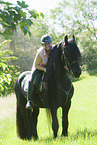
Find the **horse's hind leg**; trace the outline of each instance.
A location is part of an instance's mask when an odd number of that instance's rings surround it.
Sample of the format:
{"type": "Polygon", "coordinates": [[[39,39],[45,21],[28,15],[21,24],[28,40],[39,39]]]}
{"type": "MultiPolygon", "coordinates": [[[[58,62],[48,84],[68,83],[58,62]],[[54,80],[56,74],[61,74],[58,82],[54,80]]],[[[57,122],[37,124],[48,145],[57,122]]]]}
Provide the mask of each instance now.
{"type": "Polygon", "coordinates": [[[52,127],[54,135],[54,138],[58,137],[57,136],[57,134],[59,126],[57,116],[57,109],[53,109],[55,110],[51,109],[52,122],[52,127]]]}
{"type": "Polygon", "coordinates": [[[39,108],[35,107],[34,106],[33,111],[30,115],[29,113],[30,116],[28,117],[32,118],[30,120],[31,129],[31,133],[34,139],[36,140],[38,138],[37,129],[37,123],[39,112],[39,108]]]}
{"type": "Polygon", "coordinates": [[[68,113],[71,105],[71,101],[69,102],[63,107],[62,108],[62,136],[68,136],[68,123],[69,125],[68,118],[68,113]]]}

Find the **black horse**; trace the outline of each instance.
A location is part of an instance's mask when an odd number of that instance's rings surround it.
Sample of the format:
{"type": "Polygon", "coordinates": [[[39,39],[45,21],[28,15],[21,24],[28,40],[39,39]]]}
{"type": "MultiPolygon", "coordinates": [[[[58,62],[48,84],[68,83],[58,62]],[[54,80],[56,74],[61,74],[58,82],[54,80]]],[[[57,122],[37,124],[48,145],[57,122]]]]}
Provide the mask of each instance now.
{"type": "Polygon", "coordinates": [[[17,100],[17,112],[16,116],[17,130],[18,134],[21,139],[29,139],[33,138],[36,139],[38,138],[37,129],[37,118],[39,114],[39,108],[49,108],[51,114],[52,120],[52,126],[54,137],[57,137],[58,127],[59,127],[57,117],[57,109],[62,106],[62,135],[67,137],[68,133],[68,114],[71,104],[71,99],[73,95],[74,91],[74,88],[72,83],[69,77],[69,72],[73,72],[72,73],[77,79],[81,74],[80,63],[81,59],[81,55],[75,41],[75,37],[73,35],[73,38],[68,40],[68,36],[66,35],[63,42],[61,42],[54,46],[54,47],[49,57],[47,66],[47,70],[45,74],[44,75],[44,79],[41,79],[43,75],[43,71],[35,70],[32,78],[32,75],[30,71],[23,72],[18,78],[16,81],[15,86],[15,92],[17,100]],[[25,90],[26,85],[28,89],[29,88],[28,83],[30,81],[31,85],[35,87],[36,90],[33,95],[32,94],[32,90],[29,90],[32,96],[33,110],[29,110],[25,109],[25,107],[27,102],[25,90]]]}

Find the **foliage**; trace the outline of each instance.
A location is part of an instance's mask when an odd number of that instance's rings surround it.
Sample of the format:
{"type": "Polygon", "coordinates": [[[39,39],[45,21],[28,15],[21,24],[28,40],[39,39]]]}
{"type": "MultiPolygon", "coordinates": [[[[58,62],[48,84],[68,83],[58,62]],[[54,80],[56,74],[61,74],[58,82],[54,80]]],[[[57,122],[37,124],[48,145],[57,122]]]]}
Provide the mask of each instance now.
{"type": "Polygon", "coordinates": [[[92,34],[88,32],[84,32],[86,33],[82,33],[84,34],[80,36],[80,45],[78,46],[82,45],[83,49],[82,50],[82,55],[83,59],[82,66],[83,70],[87,70],[89,72],[94,71],[94,73],[97,69],[97,41],[93,40],[92,36],[91,38],[92,34]]]}
{"type": "Polygon", "coordinates": [[[94,0],[95,1],[87,0],[81,0],[83,1],[78,0],[74,1],[76,0],[69,1],[71,0],[61,0],[63,1],[59,3],[58,7],[57,7],[53,10],[51,10],[51,17],[53,22],[54,20],[54,23],[58,25],[62,28],[64,32],[68,32],[70,34],[75,34],[75,35],[83,31],[83,30],[87,30],[91,32],[92,32],[93,35],[97,40],[96,36],[94,22],[95,21],[97,20],[97,14],[96,16],[97,10],[97,2],[94,0]]]}
{"type": "Polygon", "coordinates": [[[63,38],[63,36],[58,39],[58,37],[57,37],[55,32],[53,32],[49,33],[49,24],[48,26],[47,21],[45,17],[43,18],[45,19],[39,18],[34,20],[34,25],[31,26],[30,31],[32,35],[31,36],[30,38],[28,35],[24,36],[22,32],[19,27],[18,27],[16,32],[14,34],[11,39],[12,40],[10,44],[9,45],[9,49],[13,51],[13,55],[19,58],[15,61],[14,62],[12,59],[11,64],[20,66],[20,69],[18,69],[22,72],[27,70],[31,70],[31,68],[38,48],[39,49],[41,46],[41,39],[42,35],[49,34],[50,34],[53,40],[53,45],[62,40],[63,38]]]}
{"type": "Polygon", "coordinates": [[[97,14],[96,16],[97,10],[97,1],[95,0],[91,1],[93,0],[73,0],[72,1],[68,0],[62,0],[57,7],[53,10],[51,10],[51,17],[54,25],[57,26],[57,27],[59,31],[56,30],[57,33],[61,34],[66,33],[64,34],[74,35],[72,34],[76,35],[76,36],[78,40],[78,45],[81,47],[78,47],[82,50],[83,62],[83,69],[87,70],[87,71],[95,69],[97,69],[97,44],[96,46],[97,40],[97,28],[95,24],[96,21],[97,23],[97,14]]]}
{"type": "Polygon", "coordinates": [[[1,34],[7,38],[10,36],[8,35],[13,35],[16,30],[18,25],[19,25],[21,30],[22,30],[25,36],[28,32],[29,36],[31,36],[30,27],[33,23],[33,20],[39,17],[39,16],[43,17],[43,14],[41,13],[39,14],[36,10],[32,9],[34,10],[29,10],[28,7],[30,7],[26,4],[25,3],[24,1],[20,2],[21,1],[17,1],[17,5],[12,4],[12,3],[1,1],[0,2],[0,6],[1,4],[0,11],[0,23],[4,29],[4,30],[5,31],[1,32],[0,33],[1,34]]]}
{"type": "Polygon", "coordinates": [[[26,70],[31,70],[32,64],[36,54],[38,48],[41,47],[41,39],[42,35],[47,34],[48,34],[48,29],[49,29],[47,24],[41,19],[43,18],[38,18],[40,19],[34,20],[34,25],[31,26],[30,31],[32,35],[31,36],[30,38],[27,34],[25,37],[19,27],[16,29],[19,30],[15,32],[11,39],[12,40],[10,44],[9,45],[9,49],[13,51],[13,55],[19,58],[17,59],[19,60],[13,61],[12,59],[11,64],[20,66],[20,69],[18,69],[22,72],[26,70]]]}
{"type": "MultiPolygon", "coordinates": [[[[17,25],[21,29],[24,35],[29,34],[29,36],[31,36],[30,27],[32,26],[34,19],[36,19],[40,17],[42,18],[44,17],[43,13],[39,13],[35,10],[29,10],[28,8],[29,6],[23,1],[21,2],[19,1],[18,0],[16,5],[13,4],[8,2],[5,2],[2,0],[0,2],[0,34],[6,38],[4,39],[12,38],[17,29],[17,25]]],[[[16,52],[15,49],[14,49],[11,51],[7,49],[7,50],[0,51],[0,96],[1,94],[5,95],[7,93],[11,93],[13,90],[13,88],[15,80],[17,77],[18,76],[17,67],[13,65],[9,65],[9,60],[11,61],[16,60],[16,57],[10,56],[11,54],[12,56],[12,51],[15,51],[14,53],[16,52]]],[[[0,47],[2,48],[2,46],[8,41],[4,41],[1,45],[0,47]]],[[[11,39],[12,41],[10,43],[13,47],[13,39],[11,39]]]]}
{"type": "MultiPolygon", "coordinates": [[[[12,51],[8,50],[0,50],[0,96],[3,95],[10,93],[13,91],[13,87],[16,79],[19,74],[16,69],[18,67],[16,67],[12,65],[8,65],[7,63],[8,61],[17,59],[16,57],[12,56],[10,55],[12,55],[12,51]]],[[[7,40],[0,44],[0,49],[7,43],[11,41],[9,40],[7,40]]]]}

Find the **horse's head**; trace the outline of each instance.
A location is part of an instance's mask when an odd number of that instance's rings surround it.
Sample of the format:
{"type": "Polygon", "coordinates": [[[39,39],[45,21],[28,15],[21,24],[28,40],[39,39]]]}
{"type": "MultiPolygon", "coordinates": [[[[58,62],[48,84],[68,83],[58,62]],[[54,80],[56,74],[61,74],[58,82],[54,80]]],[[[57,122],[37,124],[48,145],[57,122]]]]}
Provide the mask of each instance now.
{"type": "Polygon", "coordinates": [[[67,67],[71,72],[72,70],[72,72],[74,76],[74,77],[78,78],[81,74],[80,61],[81,63],[81,55],[78,47],[75,41],[75,36],[73,36],[73,38],[68,40],[68,36],[66,35],[64,39],[64,43],[62,43],[62,50],[63,60],[66,68],[67,67]]]}

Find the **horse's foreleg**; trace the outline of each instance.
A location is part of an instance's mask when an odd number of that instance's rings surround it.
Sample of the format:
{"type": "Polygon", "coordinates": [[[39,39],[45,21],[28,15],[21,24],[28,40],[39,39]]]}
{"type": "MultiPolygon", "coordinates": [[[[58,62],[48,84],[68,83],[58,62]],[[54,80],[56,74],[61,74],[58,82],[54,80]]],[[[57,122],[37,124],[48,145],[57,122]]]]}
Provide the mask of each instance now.
{"type": "Polygon", "coordinates": [[[51,109],[52,122],[52,127],[54,135],[54,138],[58,137],[57,136],[57,134],[59,126],[57,116],[57,109],[53,109],[55,110],[51,109]]]}
{"type": "Polygon", "coordinates": [[[68,118],[68,113],[71,105],[71,101],[69,102],[63,107],[62,108],[62,136],[68,136],[68,123],[69,125],[68,118]]]}

